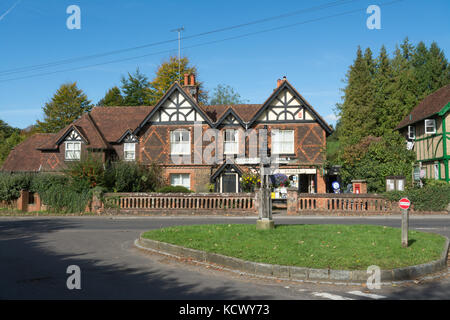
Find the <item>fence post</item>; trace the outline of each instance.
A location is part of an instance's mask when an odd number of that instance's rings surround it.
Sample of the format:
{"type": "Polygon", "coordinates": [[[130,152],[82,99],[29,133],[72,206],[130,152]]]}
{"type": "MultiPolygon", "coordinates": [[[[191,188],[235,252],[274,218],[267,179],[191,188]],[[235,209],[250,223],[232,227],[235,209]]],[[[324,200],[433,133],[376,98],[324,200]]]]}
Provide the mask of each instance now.
{"type": "Polygon", "coordinates": [[[298,192],[297,188],[288,188],[287,191],[287,214],[289,215],[293,215],[298,214],[298,192]]]}
{"type": "Polygon", "coordinates": [[[17,209],[25,212],[28,210],[29,196],[29,192],[24,190],[20,190],[20,195],[17,201],[17,209]]]}

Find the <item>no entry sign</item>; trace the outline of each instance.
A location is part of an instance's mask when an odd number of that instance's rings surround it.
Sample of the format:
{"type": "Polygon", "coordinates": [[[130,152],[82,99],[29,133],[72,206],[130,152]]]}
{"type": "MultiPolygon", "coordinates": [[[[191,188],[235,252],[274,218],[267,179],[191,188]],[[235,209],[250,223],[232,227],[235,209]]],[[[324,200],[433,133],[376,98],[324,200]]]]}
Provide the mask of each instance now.
{"type": "Polygon", "coordinates": [[[403,199],[400,199],[399,203],[399,207],[402,209],[409,209],[409,208],[411,204],[410,200],[406,198],[401,198],[403,199]]]}

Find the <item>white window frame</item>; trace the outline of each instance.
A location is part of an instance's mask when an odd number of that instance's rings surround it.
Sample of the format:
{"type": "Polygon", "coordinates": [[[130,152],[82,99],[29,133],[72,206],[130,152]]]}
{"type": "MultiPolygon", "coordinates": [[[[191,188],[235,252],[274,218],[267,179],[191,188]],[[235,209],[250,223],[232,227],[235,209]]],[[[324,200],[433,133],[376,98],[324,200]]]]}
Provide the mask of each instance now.
{"type": "Polygon", "coordinates": [[[224,131],[224,153],[225,155],[232,154],[238,154],[239,152],[239,131],[234,129],[227,129],[225,130],[224,131]],[[227,140],[227,132],[233,132],[232,138],[231,140],[227,140]]]}
{"type": "Polygon", "coordinates": [[[408,126],[408,138],[413,140],[414,139],[416,138],[416,133],[415,126],[408,126]]]}
{"type": "Polygon", "coordinates": [[[124,143],[124,160],[127,161],[133,161],[135,160],[136,152],[136,143],[124,143]]]}
{"type": "Polygon", "coordinates": [[[435,180],[439,180],[440,179],[439,174],[439,168],[440,164],[439,163],[435,163],[433,164],[434,178],[435,180]]]}
{"type": "Polygon", "coordinates": [[[436,120],[434,119],[426,119],[424,120],[425,134],[435,134],[436,132],[436,120]],[[426,129],[431,128],[433,129],[430,131],[426,129]]]}
{"type": "Polygon", "coordinates": [[[66,141],[65,144],[65,160],[74,161],[80,160],[81,158],[81,142],[79,141],[66,141]],[[74,147],[77,146],[79,147],[74,147]]]}
{"type": "Polygon", "coordinates": [[[190,131],[188,130],[183,129],[179,129],[170,132],[171,154],[176,155],[189,155],[191,152],[191,144],[190,131]],[[188,141],[183,140],[183,133],[187,133],[188,135],[188,141]]]}
{"type": "Polygon", "coordinates": [[[170,180],[171,186],[183,186],[187,188],[188,189],[190,189],[190,174],[188,173],[171,173],[170,176],[170,180]]]}
{"type": "Polygon", "coordinates": [[[272,154],[293,154],[295,153],[294,149],[295,131],[293,130],[283,130],[275,129],[273,130],[272,131],[272,154]]]}

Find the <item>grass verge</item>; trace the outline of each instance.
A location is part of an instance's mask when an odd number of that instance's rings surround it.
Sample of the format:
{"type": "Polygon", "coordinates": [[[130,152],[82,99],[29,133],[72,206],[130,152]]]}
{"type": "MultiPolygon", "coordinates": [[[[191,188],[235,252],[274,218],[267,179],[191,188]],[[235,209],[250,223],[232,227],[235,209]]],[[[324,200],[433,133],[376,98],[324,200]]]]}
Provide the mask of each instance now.
{"type": "Polygon", "coordinates": [[[327,268],[345,270],[366,270],[369,265],[376,265],[383,269],[390,269],[426,263],[440,258],[445,242],[445,238],[436,234],[414,231],[409,231],[409,248],[401,248],[401,230],[397,228],[367,225],[279,225],[273,230],[256,230],[255,225],[223,224],[221,225],[199,225],[171,227],[148,231],[142,237],[200,250],[217,253],[250,261],[273,264],[315,268],[327,268]]]}

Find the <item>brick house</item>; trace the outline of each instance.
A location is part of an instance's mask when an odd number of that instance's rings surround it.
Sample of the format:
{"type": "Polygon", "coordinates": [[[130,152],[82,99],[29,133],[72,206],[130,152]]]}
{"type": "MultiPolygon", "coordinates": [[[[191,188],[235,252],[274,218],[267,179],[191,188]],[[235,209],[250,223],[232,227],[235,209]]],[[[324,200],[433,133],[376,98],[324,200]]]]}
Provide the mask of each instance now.
{"type": "Polygon", "coordinates": [[[77,161],[87,152],[98,155],[104,161],[137,161],[143,164],[157,163],[163,167],[165,176],[170,184],[185,186],[197,192],[208,191],[208,184],[213,183],[217,192],[240,192],[240,175],[249,170],[258,170],[260,162],[259,154],[268,147],[272,154],[278,154],[276,173],[281,173],[291,176],[293,183],[301,192],[326,193],[323,166],[325,159],[326,138],[333,130],[285,78],[277,81],[277,86],[263,104],[211,105],[205,106],[198,103],[198,88],[193,75],[185,75],[183,86],[175,82],[155,106],[123,107],[95,107],[56,134],[36,134],[13,149],[2,167],[2,171],[13,172],[59,172],[71,161],[77,161]],[[261,140],[263,130],[267,139],[261,140]]]}
{"type": "Polygon", "coordinates": [[[450,84],[429,95],[416,106],[399,124],[396,129],[405,137],[408,142],[408,147],[416,152],[416,157],[417,161],[416,168],[425,170],[425,178],[445,180],[446,182],[450,182],[449,159],[450,161],[450,84]]]}

